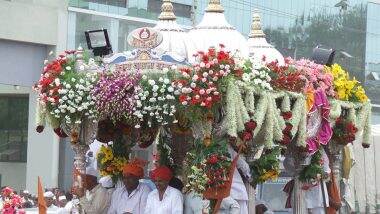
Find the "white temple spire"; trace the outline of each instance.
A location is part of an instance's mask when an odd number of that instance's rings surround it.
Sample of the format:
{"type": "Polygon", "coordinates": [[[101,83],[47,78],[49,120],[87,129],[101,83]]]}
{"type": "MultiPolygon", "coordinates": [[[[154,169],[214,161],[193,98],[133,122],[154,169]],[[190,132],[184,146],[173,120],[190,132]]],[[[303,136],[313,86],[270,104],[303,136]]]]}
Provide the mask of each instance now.
{"type": "Polygon", "coordinates": [[[259,15],[259,10],[255,9],[253,11],[253,16],[252,20],[251,29],[249,36],[249,38],[265,38],[265,34],[262,29],[261,20],[260,13],[259,15]]]}
{"type": "Polygon", "coordinates": [[[163,3],[161,7],[161,12],[158,18],[161,20],[176,20],[176,17],[173,11],[173,6],[171,2],[171,0],[163,0],[163,3]]]}
{"type": "Polygon", "coordinates": [[[224,9],[222,5],[221,4],[220,0],[209,0],[209,3],[206,9],[206,12],[214,12],[223,13],[224,11],[224,9]]]}

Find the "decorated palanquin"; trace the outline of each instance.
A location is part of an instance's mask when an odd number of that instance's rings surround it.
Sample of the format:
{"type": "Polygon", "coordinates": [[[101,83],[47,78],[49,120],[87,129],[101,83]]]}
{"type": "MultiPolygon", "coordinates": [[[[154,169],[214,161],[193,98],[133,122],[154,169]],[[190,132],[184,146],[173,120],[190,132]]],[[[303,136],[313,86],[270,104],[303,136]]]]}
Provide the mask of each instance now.
{"type": "Polygon", "coordinates": [[[42,132],[47,121],[59,137],[70,137],[75,154],[75,166],[79,172],[84,173],[86,151],[95,138],[104,143],[98,155],[98,167],[102,176],[111,176],[115,182],[120,179],[123,165],[130,159],[131,148],[136,145],[142,148],[154,147],[156,164],[169,166],[185,184],[185,189],[210,199],[219,201],[229,195],[233,173],[238,157],[244,157],[250,165],[252,175],[251,188],[268,180],[277,178],[280,172],[280,154],[297,159],[298,167],[303,182],[314,181],[321,173],[320,149],[324,148],[331,155],[338,155],[342,148],[360,137],[364,148],[369,146],[371,105],[361,85],[337,64],[330,66],[321,65],[306,59],[296,60],[289,58],[284,59],[279,52],[266,42],[259,15],[254,13],[251,33],[248,42],[226,21],[219,1],[210,1],[203,21],[188,33],[176,23],[172,4],[166,0],[163,4],[159,22],[155,28],[144,27],[134,30],[128,37],[128,43],[134,50],[97,60],[85,57],[82,49],[67,51],[55,60],[47,63],[36,87],[38,94],[37,131],[42,132]],[[314,157],[306,169],[302,171],[306,156],[314,157]],[[233,147],[238,156],[231,157],[227,147],[233,147]],[[210,38],[210,33],[216,37],[210,38]]]}

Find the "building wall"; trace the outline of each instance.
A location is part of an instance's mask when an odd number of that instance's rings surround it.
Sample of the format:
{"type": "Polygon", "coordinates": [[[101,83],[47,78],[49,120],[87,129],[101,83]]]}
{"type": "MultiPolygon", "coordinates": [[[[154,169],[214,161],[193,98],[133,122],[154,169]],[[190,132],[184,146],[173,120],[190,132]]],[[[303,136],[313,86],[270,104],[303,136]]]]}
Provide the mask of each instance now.
{"type": "Polygon", "coordinates": [[[58,41],[58,27],[57,23],[59,18],[58,14],[67,9],[67,2],[64,0],[55,1],[47,0],[13,0],[11,1],[2,1],[0,5],[0,26],[2,26],[2,30],[0,32],[0,38],[5,39],[35,43],[41,44],[56,45],[58,41]]]}
{"type": "Polygon", "coordinates": [[[26,185],[25,179],[26,175],[26,163],[20,163],[4,162],[0,162],[1,185],[2,186],[6,186],[15,187],[17,191],[20,190],[25,189],[26,185]]]}
{"type": "Polygon", "coordinates": [[[43,185],[47,187],[54,187],[58,186],[59,153],[59,140],[48,126],[42,134],[38,134],[35,130],[36,93],[32,91],[32,85],[39,77],[44,59],[51,58],[66,49],[67,27],[68,14],[67,7],[67,0],[14,0],[10,1],[1,1],[0,6],[0,24],[2,29],[0,31],[0,50],[8,49],[4,52],[0,51],[0,53],[6,54],[8,58],[0,57],[0,64],[4,65],[0,68],[0,74],[7,78],[0,78],[0,94],[24,94],[29,96],[29,100],[27,163],[0,163],[0,172],[2,175],[2,185],[7,185],[11,186],[17,190],[23,188],[35,193],[37,190],[37,177],[41,175],[43,185]],[[21,89],[17,89],[13,85],[19,85],[21,89]],[[23,80],[22,76],[29,76],[23,80]],[[52,51],[52,56],[47,54],[52,51]],[[13,75],[14,79],[9,77],[13,75]]]}

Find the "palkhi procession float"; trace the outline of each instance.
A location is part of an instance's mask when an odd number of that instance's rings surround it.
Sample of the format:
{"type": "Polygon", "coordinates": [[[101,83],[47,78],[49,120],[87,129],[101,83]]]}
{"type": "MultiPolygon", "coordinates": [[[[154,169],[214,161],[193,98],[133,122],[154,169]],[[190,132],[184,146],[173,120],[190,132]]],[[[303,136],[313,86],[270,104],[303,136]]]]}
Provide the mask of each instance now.
{"type": "MultiPolygon", "coordinates": [[[[97,168],[102,176],[110,176],[115,183],[121,179],[123,166],[131,160],[131,148],[137,145],[142,148],[153,147],[155,158],[151,166],[165,165],[185,184],[184,193],[191,193],[201,198],[210,200],[209,213],[216,213],[223,199],[230,196],[234,198],[232,187],[241,159],[248,163],[240,169],[247,193],[247,205],[250,214],[255,212],[255,189],[258,184],[277,178],[280,172],[280,156],[285,157],[285,169],[295,178],[285,186],[289,196],[287,206],[292,207],[294,213],[303,214],[309,208],[305,189],[321,185],[326,188],[325,181],[332,180],[338,183],[329,186],[328,190],[339,191],[339,185],[342,169],[342,152],[345,146],[360,138],[363,147],[369,147],[371,105],[362,86],[338,64],[322,65],[308,59],[298,59],[284,58],[275,48],[266,41],[258,11],[254,11],[252,23],[248,41],[226,21],[220,0],[210,0],[202,21],[188,32],[177,24],[171,0],[164,0],[157,25],[153,28],[145,27],[134,30],[128,37],[128,43],[136,49],[130,51],[96,59],[88,57],[89,53],[81,49],[65,52],[52,61],[46,62],[42,75],[35,88],[38,93],[37,131],[42,132],[47,123],[60,138],[69,137],[75,154],[74,161],[75,170],[73,185],[81,186],[83,181],[75,173],[85,173],[87,150],[95,138],[104,144],[97,155],[97,168]],[[328,177],[324,165],[330,164],[333,173],[328,177]]],[[[338,191],[336,197],[330,196],[330,208],[340,203],[338,191]]]]}

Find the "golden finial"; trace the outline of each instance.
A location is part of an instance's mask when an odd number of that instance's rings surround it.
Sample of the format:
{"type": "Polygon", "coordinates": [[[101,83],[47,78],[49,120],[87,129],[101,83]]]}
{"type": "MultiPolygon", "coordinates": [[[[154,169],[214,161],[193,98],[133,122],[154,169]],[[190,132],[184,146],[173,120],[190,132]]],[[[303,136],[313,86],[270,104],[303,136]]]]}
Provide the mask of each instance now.
{"type": "Polygon", "coordinates": [[[161,13],[158,18],[161,20],[176,20],[176,17],[173,11],[173,6],[171,2],[171,0],[163,0],[163,2],[161,8],[161,13]]]}
{"type": "Polygon", "coordinates": [[[224,11],[224,10],[220,2],[220,0],[209,0],[209,3],[206,9],[206,12],[216,12],[223,13],[224,11]]]}
{"type": "Polygon", "coordinates": [[[254,9],[253,12],[253,18],[251,26],[251,31],[249,35],[249,38],[261,38],[265,37],[265,34],[262,29],[261,22],[261,18],[258,10],[256,9],[254,9]]]}

